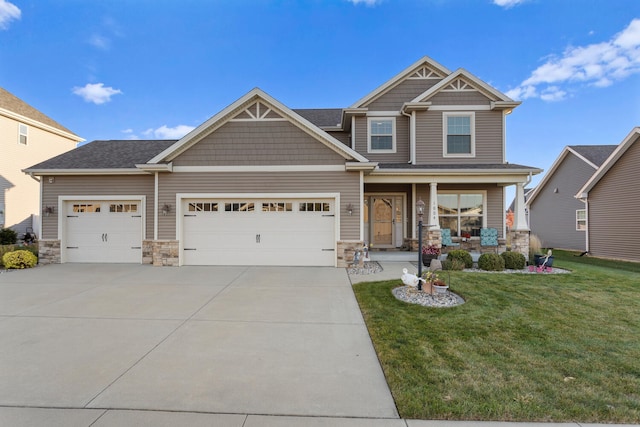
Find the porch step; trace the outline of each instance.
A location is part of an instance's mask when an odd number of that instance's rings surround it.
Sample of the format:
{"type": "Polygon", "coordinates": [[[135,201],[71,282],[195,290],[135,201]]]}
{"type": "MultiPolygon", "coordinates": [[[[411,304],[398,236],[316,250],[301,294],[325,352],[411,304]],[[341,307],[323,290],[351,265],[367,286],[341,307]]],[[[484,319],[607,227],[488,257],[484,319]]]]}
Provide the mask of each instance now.
{"type": "MultiPolygon", "coordinates": [[[[402,251],[370,251],[369,256],[372,261],[395,261],[399,262],[406,261],[413,261],[418,262],[418,252],[402,251]]],[[[477,252],[469,252],[475,265],[477,262],[481,254],[477,252]]],[[[440,256],[441,261],[446,259],[446,253],[440,256]]]]}

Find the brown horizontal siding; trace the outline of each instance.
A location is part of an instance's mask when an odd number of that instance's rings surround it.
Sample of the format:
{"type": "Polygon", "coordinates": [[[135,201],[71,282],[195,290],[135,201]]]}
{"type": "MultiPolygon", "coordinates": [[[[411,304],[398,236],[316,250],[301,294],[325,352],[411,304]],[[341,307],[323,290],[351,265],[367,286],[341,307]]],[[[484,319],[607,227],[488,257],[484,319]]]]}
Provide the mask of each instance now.
{"type": "Polygon", "coordinates": [[[404,102],[409,102],[439,82],[441,81],[437,79],[407,79],[391,89],[365,106],[371,111],[400,111],[404,102]]]}
{"type": "Polygon", "coordinates": [[[544,247],[570,249],[584,251],[586,244],[586,231],[576,231],[576,210],[585,208],[584,203],[574,197],[596,170],[570,152],[558,166],[554,174],[549,177],[544,187],[537,189],[538,193],[529,208],[529,220],[531,232],[541,239],[544,247]]]}
{"type": "Polygon", "coordinates": [[[396,153],[385,153],[377,154],[368,152],[368,117],[356,117],[356,128],[355,132],[356,136],[356,151],[361,154],[369,160],[375,162],[407,162],[409,158],[409,118],[405,116],[395,116],[396,130],[396,153]]]}
{"type": "Polygon", "coordinates": [[[630,260],[640,262],[640,229],[638,225],[638,212],[640,212],[640,187],[638,183],[638,173],[640,162],[640,137],[635,142],[597,184],[589,193],[589,250],[595,256],[630,260]]]}
{"type": "Polygon", "coordinates": [[[468,163],[472,164],[501,163],[503,159],[502,122],[504,118],[501,111],[475,111],[475,158],[443,157],[443,111],[437,111],[417,112],[416,123],[416,160],[418,164],[441,163],[468,163]]]}
{"type": "Polygon", "coordinates": [[[54,183],[49,184],[46,175],[43,179],[43,191],[42,202],[43,206],[55,206],[55,213],[49,216],[42,216],[42,237],[46,239],[59,239],[58,232],[58,196],[111,196],[142,195],[146,196],[146,231],[146,238],[153,238],[154,190],[154,175],[124,175],[122,176],[56,176],[54,183]]]}
{"type": "Polygon", "coordinates": [[[337,164],[344,163],[344,158],[333,150],[289,122],[283,121],[248,121],[244,122],[231,122],[227,123],[200,141],[173,160],[174,166],[261,165],[304,165],[337,164]]]}
{"type": "MultiPolygon", "coordinates": [[[[347,172],[253,172],[239,173],[176,173],[160,175],[159,205],[165,204],[176,205],[176,193],[319,193],[338,192],[341,196],[341,206],[336,206],[337,211],[340,215],[341,221],[340,238],[344,240],[354,240],[360,237],[359,215],[360,197],[360,184],[359,173],[347,172]],[[344,215],[344,207],[350,203],[354,206],[353,215],[344,215]]],[[[176,239],[176,227],[175,209],[172,209],[172,214],[159,217],[159,239],[176,239]]]]}
{"type": "Polygon", "coordinates": [[[434,105],[490,105],[490,100],[484,95],[477,91],[441,91],[428,99],[434,105]]]}

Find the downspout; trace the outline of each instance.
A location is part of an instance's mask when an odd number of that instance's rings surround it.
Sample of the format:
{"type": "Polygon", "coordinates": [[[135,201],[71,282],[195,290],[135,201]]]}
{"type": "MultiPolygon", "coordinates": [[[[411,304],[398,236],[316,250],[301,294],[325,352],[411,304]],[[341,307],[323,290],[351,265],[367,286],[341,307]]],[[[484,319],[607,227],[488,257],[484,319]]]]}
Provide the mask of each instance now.
{"type": "Polygon", "coordinates": [[[155,180],[154,185],[154,241],[158,240],[158,212],[159,200],[158,202],[159,186],[158,184],[159,178],[157,170],[154,175],[155,180]]]}
{"type": "Polygon", "coordinates": [[[590,252],[590,245],[589,236],[590,232],[589,221],[589,212],[588,197],[585,197],[584,200],[585,206],[586,228],[585,233],[586,231],[585,242],[585,246],[586,244],[585,250],[586,252],[590,252]]]}
{"type": "Polygon", "coordinates": [[[409,117],[410,121],[409,128],[409,134],[410,140],[409,155],[408,164],[415,164],[415,142],[416,144],[415,137],[415,111],[412,111],[411,114],[405,113],[404,108],[400,111],[403,116],[409,117]]]}

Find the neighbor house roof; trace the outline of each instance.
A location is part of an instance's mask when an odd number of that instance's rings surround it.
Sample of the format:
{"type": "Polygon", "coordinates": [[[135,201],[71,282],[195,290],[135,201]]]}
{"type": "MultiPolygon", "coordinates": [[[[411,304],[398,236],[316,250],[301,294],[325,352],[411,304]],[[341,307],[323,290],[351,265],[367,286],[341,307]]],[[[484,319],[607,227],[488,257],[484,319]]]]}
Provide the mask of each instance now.
{"type": "Polygon", "coordinates": [[[634,143],[637,142],[640,137],[640,127],[635,127],[618,146],[614,146],[615,148],[608,158],[605,160],[593,175],[574,197],[578,198],[586,198],[589,192],[615,164],[634,143]]]}
{"type": "Polygon", "coordinates": [[[51,173],[57,171],[106,170],[129,169],[136,169],[136,164],[144,164],[171,145],[177,140],[97,140],[25,169],[24,172],[30,173],[44,172],[51,173]]]}
{"type": "Polygon", "coordinates": [[[526,202],[527,206],[531,204],[544,187],[549,179],[553,176],[558,167],[560,166],[567,155],[572,154],[590,166],[595,170],[598,169],[615,149],[617,145],[573,145],[571,146],[566,146],[537,186],[532,191],[526,202]]]}
{"type": "Polygon", "coordinates": [[[17,115],[48,126],[57,130],[76,137],[75,139],[79,141],[83,140],[74,133],[54,120],[2,88],[0,88],[0,114],[4,109],[6,113],[13,113],[17,115]]]}

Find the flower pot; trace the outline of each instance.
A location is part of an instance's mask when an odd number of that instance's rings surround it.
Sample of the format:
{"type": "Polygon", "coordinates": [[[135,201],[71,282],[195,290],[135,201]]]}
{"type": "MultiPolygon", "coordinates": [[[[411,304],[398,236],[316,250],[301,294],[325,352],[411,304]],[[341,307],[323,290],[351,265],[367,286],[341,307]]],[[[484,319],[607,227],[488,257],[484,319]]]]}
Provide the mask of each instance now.
{"type": "Polygon", "coordinates": [[[448,285],[440,285],[432,284],[432,289],[434,294],[435,293],[437,295],[445,295],[449,287],[448,285]]]}
{"type": "Polygon", "coordinates": [[[424,254],[422,256],[422,261],[424,266],[429,267],[431,263],[431,261],[438,258],[438,255],[424,254]]]}

